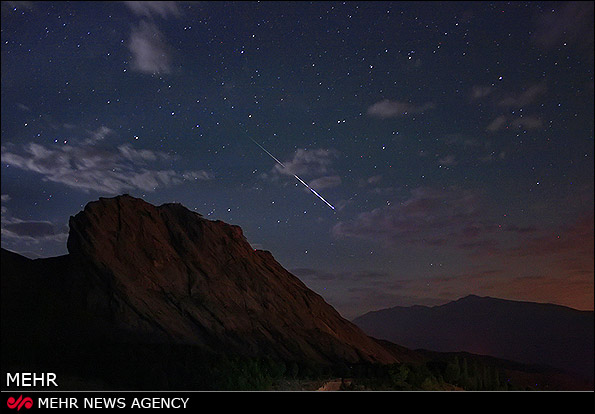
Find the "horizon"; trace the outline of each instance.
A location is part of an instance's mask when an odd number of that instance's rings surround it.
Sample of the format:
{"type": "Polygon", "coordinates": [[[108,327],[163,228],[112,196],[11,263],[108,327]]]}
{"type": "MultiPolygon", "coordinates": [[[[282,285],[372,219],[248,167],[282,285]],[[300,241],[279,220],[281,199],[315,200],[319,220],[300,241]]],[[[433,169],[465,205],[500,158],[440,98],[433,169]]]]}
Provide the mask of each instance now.
{"type": "MultiPolygon", "coordinates": [[[[586,312],[594,312],[594,308],[586,309],[579,309],[569,306],[561,304],[549,302],[542,302],[519,299],[510,299],[508,298],[485,295],[484,296],[473,293],[468,293],[457,298],[447,300],[442,303],[438,303],[430,305],[417,304],[405,305],[395,305],[384,308],[372,309],[361,314],[348,318],[341,314],[344,318],[350,321],[370,313],[379,312],[396,308],[402,308],[421,307],[432,308],[441,306],[456,302],[472,297],[482,299],[492,299],[512,302],[525,303],[549,305],[553,305],[562,307],[577,311],[586,312]]],[[[69,256],[69,251],[65,255],[46,257],[29,257],[2,247],[3,249],[31,260],[41,260],[56,257],[60,257],[69,256]]],[[[138,200],[145,201],[141,199],[134,197],[126,193],[110,197],[100,197],[96,200],[88,201],[91,203],[103,198],[110,199],[127,196],[138,200]]],[[[170,204],[179,204],[191,212],[187,207],[182,204],[173,202],[166,202],[156,207],[164,206],[170,204]]],[[[206,218],[202,214],[198,213],[202,219],[209,221],[217,221],[206,218]]],[[[257,250],[270,252],[274,256],[274,251],[258,249],[254,248],[255,252],[257,250]]],[[[235,225],[232,223],[225,223],[231,225],[235,225]]],[[[332,303],[328,303],[333,307],[332,303]]],[[[247,240],[249,244],[251,242],[247,240]]]]}
{"type": "Polygon", "coordinates": [[[375,309],[402,306],[443,304],[469,294],[594,309],[594,93],[593,2],[313,2],[1,2],[2,38],[1,247],[32,257],[49,257],[67,254],[68,218],[80,211],[89,200],[126,193],[156,205],[175,201],[204,217],[240,226],[253,247],[273,252],[276,260],[348,319],[375,309]]]}

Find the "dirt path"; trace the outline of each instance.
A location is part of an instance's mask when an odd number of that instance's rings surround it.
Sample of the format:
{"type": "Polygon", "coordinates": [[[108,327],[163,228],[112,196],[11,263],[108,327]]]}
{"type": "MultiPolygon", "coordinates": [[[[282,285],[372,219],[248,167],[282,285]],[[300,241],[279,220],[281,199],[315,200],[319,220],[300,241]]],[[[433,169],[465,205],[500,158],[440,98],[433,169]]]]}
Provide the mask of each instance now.
{"type": "Polygon", "coordinates": [[[318,387],[317,391],[338,391],[340,390],[342,385],[349,386],[352,380],[334,379],[325,383],[319,388],[318,387]]]}

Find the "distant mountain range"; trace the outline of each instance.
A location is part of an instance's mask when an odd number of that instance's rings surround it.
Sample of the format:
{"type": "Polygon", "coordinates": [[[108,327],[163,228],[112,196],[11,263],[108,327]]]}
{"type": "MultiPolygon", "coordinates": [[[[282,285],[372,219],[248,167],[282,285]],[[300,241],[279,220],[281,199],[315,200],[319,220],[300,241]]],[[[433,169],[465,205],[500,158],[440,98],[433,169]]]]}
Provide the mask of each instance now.
{"type": "Polygon", "coordinates": [[[440,306],[428,307],[424,306],[396,307],[367,313],[354,319],[354,323],[370,336],[394,342],[411,349],[423,349],[441,352],[455,352],[464,351],[481,355],[487,355],[524,363],[547,365],[577,374],[592,381],[594,373],[594,311],[581,311],[558,305],[515,301],[471,295],[440,306]]]}

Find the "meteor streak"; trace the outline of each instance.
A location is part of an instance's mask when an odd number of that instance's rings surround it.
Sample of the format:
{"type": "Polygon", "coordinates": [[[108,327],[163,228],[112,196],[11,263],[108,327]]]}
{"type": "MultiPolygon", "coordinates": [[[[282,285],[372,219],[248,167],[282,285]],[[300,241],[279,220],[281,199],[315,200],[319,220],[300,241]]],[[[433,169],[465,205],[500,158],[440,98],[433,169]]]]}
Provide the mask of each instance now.
{"type": "MultiPolygon", "coordinates": [[[[335,211],[335,207],[332,205],[326,200],[317,192],[312,188],[303,180],[295,174],[292,174],[296,179],[315,195],[321,200],[329,207],[335,211]]],[[[257,145],[267,154],[285,169],[285,165],[256,141],[250,137],[249,138],[257,145]]]]}

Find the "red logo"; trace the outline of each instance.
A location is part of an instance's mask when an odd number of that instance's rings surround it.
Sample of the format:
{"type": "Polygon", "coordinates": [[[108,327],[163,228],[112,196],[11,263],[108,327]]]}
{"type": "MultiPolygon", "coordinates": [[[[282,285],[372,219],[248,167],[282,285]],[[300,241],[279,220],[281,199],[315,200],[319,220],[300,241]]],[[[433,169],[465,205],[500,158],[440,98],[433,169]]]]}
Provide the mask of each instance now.
{"type": "Polygon", "coordinates": [[[18,412],[23,406],[27,409],[30,409],[33,405],[33,401],[30,397],[26,397],[23,399],[22,395],[15,401],[14,397],[10,397],[7,401],[7,405],[10,409],[14,409],[16,408],[18,412]]]}

